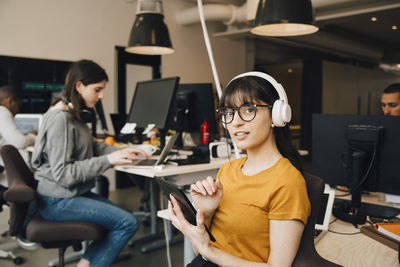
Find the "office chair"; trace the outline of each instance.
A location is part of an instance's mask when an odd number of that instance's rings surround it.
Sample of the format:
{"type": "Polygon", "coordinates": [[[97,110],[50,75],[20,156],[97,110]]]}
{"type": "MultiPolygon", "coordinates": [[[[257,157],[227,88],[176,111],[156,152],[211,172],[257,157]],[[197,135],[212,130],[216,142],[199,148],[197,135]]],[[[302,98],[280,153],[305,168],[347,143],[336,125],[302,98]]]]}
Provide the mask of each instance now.
{"type": "MultiPolygon", "coordinates": [[[[18,247],[17,243],[15,242],[11,242],[9,243],[1,244],[0,247],[0,259],[12,259],[15,264],[18,265],[22,264],[24,262],[23,258],[15,255],[12,251],[13,250],[18,247]]],[[[3,197],[3,193],[8,189],[0,184],[0,212],[4,211],[3,210],[3,205],[7,204],[3,197]]],[[[1,237],[5,237],[8,233],[8,231],[5,231],[1,233],[1,237]]],[[[4,170],[3,166],[0,166],[0,175],[4,170]]]]}
{"type": "Polygon", "coordinates": [[[340,267],[341,265],[336,264],[329,261],[321,257],[316,250],[314,244],[314,236],[315,224],[317,216],[319,211],[323,193],[325,185],[324,181],[320,178],[316,176],[306,173],[304,173],[304,177],[306,182],[307,191],[309,199],[311,206],[311,212],[301,238],[299,249],[295,258],[293,262],[292,267],[312,267],[316,266],[321,267],[340,267]]]}
{"type": "Polygon", "coordinates": [[[10,145],[0,146],[0,155],[3,160],[9,187],[4,193],[4,198],[9,204],[10,208],[9,231],[10,236],[22,237],[31,242],[40,243],[43,248],[57,248],[59,252],[59,266],[64,266],[64,253],[68,246],[80,246],[81,242],[87,240],[101,240],[104,236],[105,230],[98,225],[90,223],[80,222],[52,222],[44,220],[38,213],[34,215],[26,227],[25,232],[23,226],[29,204],[35,197],[37,183],[33,176],[32,172],[28,167],[16,148],[10,145]]]}

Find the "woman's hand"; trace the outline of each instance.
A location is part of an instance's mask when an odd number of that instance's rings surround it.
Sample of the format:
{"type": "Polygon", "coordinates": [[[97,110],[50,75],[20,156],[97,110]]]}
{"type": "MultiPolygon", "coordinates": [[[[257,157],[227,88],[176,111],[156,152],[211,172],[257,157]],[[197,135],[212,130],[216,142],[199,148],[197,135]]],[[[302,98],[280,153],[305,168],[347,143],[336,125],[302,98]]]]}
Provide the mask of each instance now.
{"type": "Polygon", "coordinates": [[[168,204],[169,215],[173,225],[186,236],[193,246],[194,250],[199,252],[200,254],[205,253],[208,249],[210,240],[208,234],[205,229],[204,224],[204,218],[202,210],[197,210],[196,217],[196,221],[197,225],[195,226],[188,222],[185,218],[176,199],[171,195],[170,196],[171,202],[170,200],[168,204]]]}
{"type": "Polygon", "coordinates": [[[213,177],[209,176],[205,179],[197,182],[191,185],[191,189],[190,191],[192,198],[193,203],[195,207],[203,212],[207,222],[210,220],[215,211],[218,207],[222,197],[223,193],[222,191],[223,187],[221,183],[218,179],[214,182],[213,177]]]}
{"type": "Polygon", "coordinates": [[[148,158],[148,154],[144,151],[139,149],[127,148],[119,150],[118,150],[111,153],[107,155],[108,161],[109,161],[111,165],[120,165],[131,164],[133,161],[138,160],[140,155],[141,155],[146,158],[148,158]]]}

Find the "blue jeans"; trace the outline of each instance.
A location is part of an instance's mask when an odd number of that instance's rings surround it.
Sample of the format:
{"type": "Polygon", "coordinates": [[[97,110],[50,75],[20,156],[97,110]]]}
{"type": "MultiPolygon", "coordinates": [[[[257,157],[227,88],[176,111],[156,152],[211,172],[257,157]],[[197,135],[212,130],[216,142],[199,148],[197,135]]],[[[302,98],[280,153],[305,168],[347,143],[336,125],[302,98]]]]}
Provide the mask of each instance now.
{"type": "Polygon", "coordinates": [[[83,196],[79,196],[71,198],[58,198],[43,196],[38,194],[36,199],[38,209],[42,217],[49,221],[71,221],[88,222],[100,225],[107,230],[104,240],[93,241],[88,247],[82,258],[89,260],[91,266],[111,266],[113,262],[128,241],[136,232],[139,225],[135,217],[130,213],[121,209],[106,199],[99,195],[92,193],[88,193],[83,196]]]}

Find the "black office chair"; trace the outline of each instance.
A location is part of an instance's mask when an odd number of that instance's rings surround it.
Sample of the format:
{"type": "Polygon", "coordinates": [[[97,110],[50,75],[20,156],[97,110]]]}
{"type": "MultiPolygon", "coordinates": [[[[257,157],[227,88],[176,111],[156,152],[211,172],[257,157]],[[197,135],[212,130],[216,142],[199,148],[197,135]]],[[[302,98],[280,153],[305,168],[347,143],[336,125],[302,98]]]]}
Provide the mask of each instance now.
{"type": "MultiPolygon", "coordinates": [[[[12,250],[17,247],[18,247],[17,243],[13,241],[12,244],[8,243],[0,245],[0,259],[12,259],[15,264],[18,265],[22,264],[25,260],[21,257],[15,255],[12,250]]],[[[1,185],[0,186],[0,212],[4,211],[3,210],[3,205],[7,205],[7,202],[3,199],[3,194],[7,189],[8,188],[1,185]]],[[[3,237],[7,236],[8,232],[7,230],[1,233],[2,238],[3,237]]],[[[1,164],[0,167],[0,174],[4,173],[4,168],[1,164]]]]}
{"type": "Polygon", "coordinates": [[[0,154],[3,160],[9,187],[4,193],[4,199],[8,202],[10,207],[9,234],[12,236],[23,236],[27,241],[40,243],[43,248],[58,248],[59,252],[59,266],[64,266],[64,253],[68,246],[75,246],[79,247],[82,241],[89,240],[101,240],[104,236],[105,230],[98,225],[90,223],[80,222],[50,222],[43,219],[38,213],[34,215],[28,224],[24,232],[23,226],[29,204],[35,197],[36,193],[36,182],[31,171],[28,167],[16,148],[10,145],[0,146],[0,154]]]}
{"type": "Polygon", "coordinates": [[[325,185],[324,181],[320,178],[316,176],[306,173],[304,173],[304,177],[306,182],[307,191],[309,199],[311,206],[311,212],[301,238],[299,249],[292,265],[294,267],[340,267],[341,265],[336,264],[329,261],[321,257],[316,250],[314,244],[314,236],[315,224],[320,207],[325,185]]]}

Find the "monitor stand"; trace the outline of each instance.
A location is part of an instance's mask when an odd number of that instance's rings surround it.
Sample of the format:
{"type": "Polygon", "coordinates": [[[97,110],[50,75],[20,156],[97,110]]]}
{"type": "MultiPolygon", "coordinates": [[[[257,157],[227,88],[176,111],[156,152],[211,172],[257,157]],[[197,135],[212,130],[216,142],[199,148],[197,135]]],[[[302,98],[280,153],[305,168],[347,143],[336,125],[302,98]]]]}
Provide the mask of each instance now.
{"type": "Polygon", "coordinates": [[[366,221],[366,216],[384,219],[389,219],[393,218],[400,213],[400,209],[392,207],[376,205],[376,204],[365,203],[361,203],[361,207],[357,209],[351,206],[351,200],[335,199],[333,211],[333,215],[340,220],[348,222],[356,225],[359,224],[364,224],[366,221]]]}
{"type": "Polygon", "coordinates": [[[353,225],[364,224],[367,216],[382,218],[386,219],[391,218],[395,216],[400,213],[400,209],[395,208],[391,207],[382,206],[371,204],[361,202],[362,185],[360,183],[364,175],[362,172],[363,168],[361,166],[366,157],[366,153],[357,151],[352,153],[353,175],[353,181],[351,191],[351,201],[347,200],[335,200],[335,202],[333,210],[333,214],[336,218],[353,224],[353,225]],[[352,187],[356,186],[356,188],[352,187]]]}

